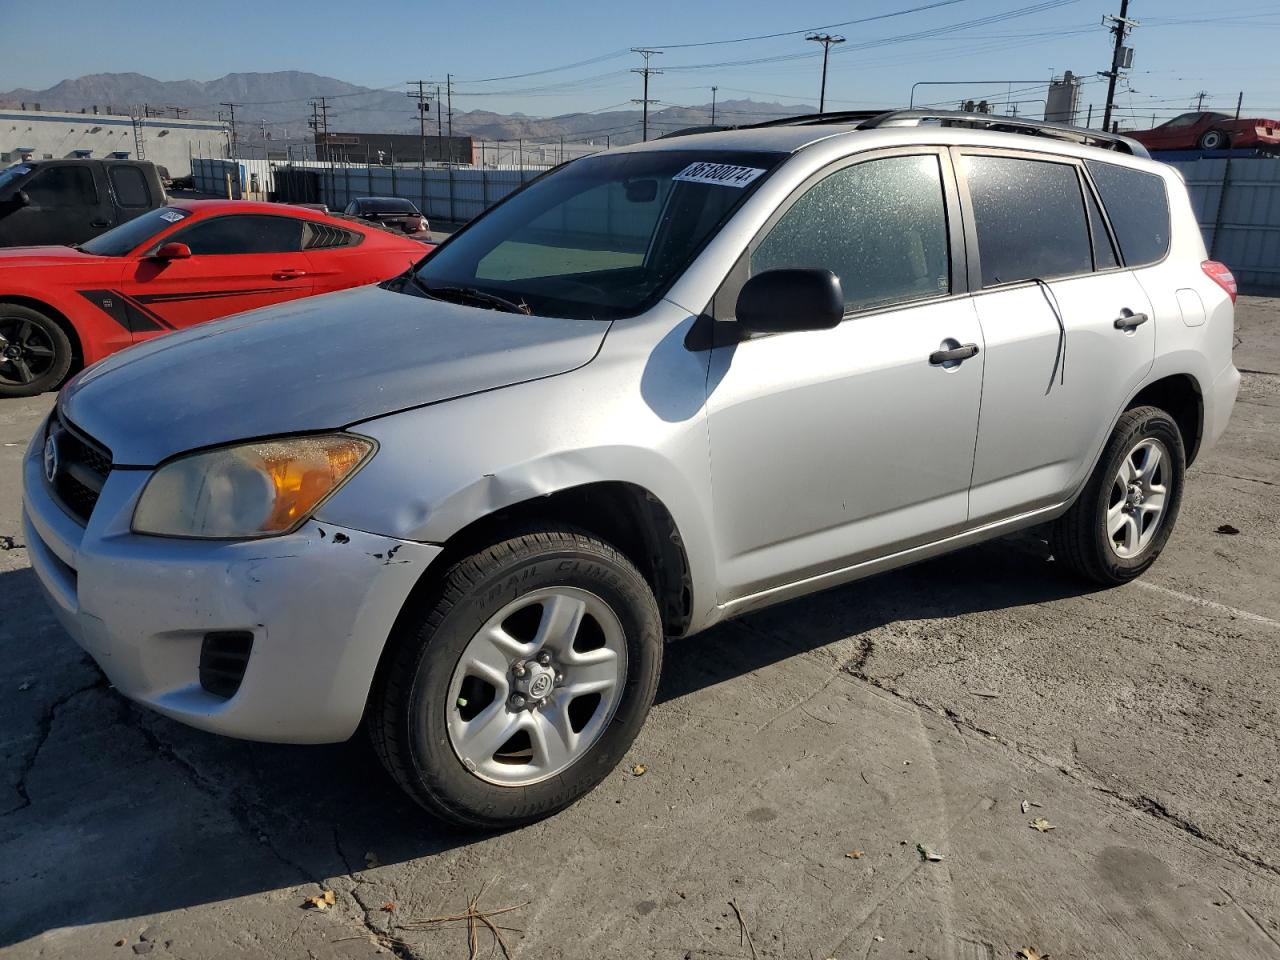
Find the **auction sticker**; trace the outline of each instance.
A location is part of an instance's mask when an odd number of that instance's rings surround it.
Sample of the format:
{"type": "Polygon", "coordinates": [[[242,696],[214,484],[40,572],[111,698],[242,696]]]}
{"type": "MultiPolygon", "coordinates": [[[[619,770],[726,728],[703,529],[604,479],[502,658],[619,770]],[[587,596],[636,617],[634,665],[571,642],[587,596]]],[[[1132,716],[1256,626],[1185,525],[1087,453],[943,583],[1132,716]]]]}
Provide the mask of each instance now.
{"type": "Polygon", "coordinates": [[[765,169],[710,162],[694,162],[672,178],[676,181],[722,185],[738,188],[745,187],[765,172],[765,169]]]}

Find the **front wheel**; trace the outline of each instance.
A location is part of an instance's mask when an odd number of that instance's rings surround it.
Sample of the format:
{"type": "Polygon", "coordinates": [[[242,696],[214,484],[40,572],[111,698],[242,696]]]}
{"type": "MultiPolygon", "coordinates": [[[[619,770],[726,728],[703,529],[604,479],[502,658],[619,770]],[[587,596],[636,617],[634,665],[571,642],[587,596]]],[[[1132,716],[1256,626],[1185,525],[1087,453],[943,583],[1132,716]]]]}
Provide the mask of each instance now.
{"type": "Polygon", "coordinates": [[[1205,132],[1200,138],[1199,143],[1200,148],[1204,150],[1213,150],[1224,149],[1228,144],[1228,139],[1226,134],[1222,131],[1214,129],[1205,132]]]}
{"type": "Polygon", "coordinates": [[[1134,579],[1154,563],[1172,532],[1180,505],[1185,468],[1185,451],[1180,431],[1171,417],[1158,407],[1144,406],[1124,412],[1097,466],[1075,504],[1052,527],[1050,543],[1054,557],[1074,573],[1104,585],[1118,585],[1134,579]]]}
{"type": "Polygon", "coordinates": [[[613,547],[589,534],[563,529],[533,532],[508,539],[454,564],[427,599],[401,617],[375,682],[366,721],[376,750],[393,777],[415,800],[439,817],[470,827],[499,828],[529,823],[561,810],[594,788],[621,760],[639,732],[655,695],[662,657],[662,627],[652,591],[635,567],[613,547]]]}

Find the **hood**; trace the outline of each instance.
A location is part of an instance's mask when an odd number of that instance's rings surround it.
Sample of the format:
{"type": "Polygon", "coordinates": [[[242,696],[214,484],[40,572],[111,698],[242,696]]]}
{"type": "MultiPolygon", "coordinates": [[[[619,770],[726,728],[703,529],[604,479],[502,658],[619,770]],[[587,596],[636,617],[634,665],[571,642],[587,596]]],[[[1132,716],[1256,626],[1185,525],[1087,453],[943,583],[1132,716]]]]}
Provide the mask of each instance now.
{"type": "Polygon", "coordinates": [[[606,322],[514,315],[365,287],[258,310],[161,337],[109,357],[80,374],[63,389],[58,402],[66,418],[110,449],[116,465],[151,466],[178,453],[244,439],[338,428],[401,410],[567,372],[588,363],[598,350],[610,325],[606,322]]]}
{"type": "Polygon", "coordinates": [[[19,266],[24,268],[64,264],[70,262],[81,262],[91,259],[100,259],[68,246],[20,246],[0,248],[0,267],[15,267],[19,266]]]}

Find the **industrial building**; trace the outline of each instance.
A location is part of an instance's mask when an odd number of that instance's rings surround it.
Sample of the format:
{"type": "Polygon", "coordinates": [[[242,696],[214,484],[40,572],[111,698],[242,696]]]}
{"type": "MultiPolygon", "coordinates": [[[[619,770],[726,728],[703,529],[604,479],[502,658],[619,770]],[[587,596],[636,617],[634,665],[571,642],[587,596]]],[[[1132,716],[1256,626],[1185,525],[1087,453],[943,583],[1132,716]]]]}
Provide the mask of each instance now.
{"type": "Polygon", "coordinates": [[[466,166],[497,167],[550,166],[604,149],[605,142],[594,144],[541,140],[482,140],[467,136],[444,136],[392,133],[322,132],[315,135],[315,157],[321,161],[383,165],[407,165],[449,163],[466,166]]]}
{"type": "Polygon", "coordinates": [[[137,117],[93,112],[93,107],[83,112],[71,112],[0,108],[0,163],[74,157],[147,159],[165,167],[172,176],[187,176],[191,171],[191,156],[225,156],[227,147],[224,123],[217,121],[157,117],[137,117]]]}

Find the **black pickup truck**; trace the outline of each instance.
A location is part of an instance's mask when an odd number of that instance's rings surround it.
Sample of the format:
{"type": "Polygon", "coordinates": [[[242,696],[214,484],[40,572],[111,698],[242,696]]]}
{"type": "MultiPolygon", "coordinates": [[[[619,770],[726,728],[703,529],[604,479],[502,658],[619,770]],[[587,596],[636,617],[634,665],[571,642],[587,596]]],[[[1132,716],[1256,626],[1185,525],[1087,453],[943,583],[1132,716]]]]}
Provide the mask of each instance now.
{"type": "Polygon", "coordinates": [[[167,202],[158,167],[147,161],[81,159],[26,161],[0,171],[0,247],[20,245],[66,245],[80,243],[167,202]]]}

